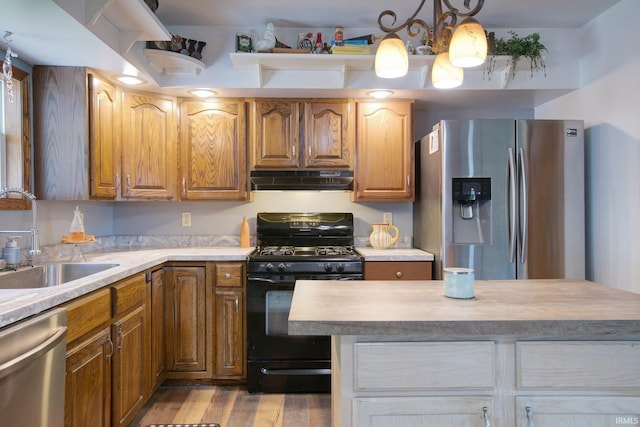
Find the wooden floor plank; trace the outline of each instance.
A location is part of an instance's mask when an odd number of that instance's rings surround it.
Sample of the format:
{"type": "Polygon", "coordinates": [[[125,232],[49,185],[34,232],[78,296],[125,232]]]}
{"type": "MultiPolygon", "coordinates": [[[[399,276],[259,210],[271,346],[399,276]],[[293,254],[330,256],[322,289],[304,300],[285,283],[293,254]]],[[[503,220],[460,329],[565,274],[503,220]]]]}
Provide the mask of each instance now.
{"type": "Polygon", "coordinates": [[[190,392],[182,406],[172,421],[173,423],[180,424],[199,423],[203,422],[203,416],[210,404],[212,397],[216,392],[212,389],[197,389],[190,392]]]}
{"type": "Polygon", "coordinates": [[[284,407],[284,395],[280,394],[265,394],[260,396],[254,427],[265,426],[278,427],[282,427],[282,422],[284,407]]]}
{"type": "Polygon", "coordinates": [[[162,386],[153,396],[128,427],[145,427],[150,424],[191,423],[217,423],[224,427],[330,427],[330,394],[249,394],[243,386],[197,386],[162,386]]]}

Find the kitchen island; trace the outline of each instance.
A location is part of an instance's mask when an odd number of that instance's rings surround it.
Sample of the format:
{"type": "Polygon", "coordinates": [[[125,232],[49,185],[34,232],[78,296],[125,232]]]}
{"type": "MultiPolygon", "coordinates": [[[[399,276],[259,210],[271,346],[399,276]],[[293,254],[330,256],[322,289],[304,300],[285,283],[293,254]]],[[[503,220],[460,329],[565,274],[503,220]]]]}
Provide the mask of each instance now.
{"type": "Polygon", "coordinates": [[[332,419],[334,426],[397,426],[410,425],[503,426],[616,426],[622,424],[637,424],[640,416],[640,295],[610,288],[586,281],[560,280],[524,280],[520,281],[475,281],[475,298],[468,300],[451,299],[444,296],[441,281],[388,282],[384,281],[347,282],[300,281],[296,284],[289,320],[289,334],[332,335],[332,419]]]}

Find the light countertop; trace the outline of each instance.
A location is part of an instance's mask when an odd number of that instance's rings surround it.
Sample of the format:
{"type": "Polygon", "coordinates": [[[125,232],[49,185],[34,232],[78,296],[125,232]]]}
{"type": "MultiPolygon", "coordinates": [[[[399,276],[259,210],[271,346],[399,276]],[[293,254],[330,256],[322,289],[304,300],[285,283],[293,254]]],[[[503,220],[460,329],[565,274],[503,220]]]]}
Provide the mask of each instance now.
{"type": "Polygon", "coordinates": [[[0,328],[51,308],[127,277],[168,261],[243,261],[255,248],[223,247],[198,247],[191,248],[152,249],[146,250],[124,251],[94,254],[85,254],[86,261],[97,263],[116,263],[120,266],[57,286],[45,288],[15,289],[8,290],[0,289],[0,328]]]}
{"type": "Polygon", "coordinates": [[[475,281],[475,298],[467,300],[447,298],[443,295],[443,281],[364,281],[360,282],[314,281],[297,281],[289,319],[289,333],[295,335],[383,335],[424,336],[446,338],[489,338],[498,336],[559,337],[605,335],[610,338],[640,333],[640,295],[607,287],[586,281],[558,280],[519,280],[515,281],[475,281]]]}
{"type": "Polygon", "coordinates": [[[356,249],[364,256],[366,261],[433,261],[435,257],[431,253],[415,248],[407,248],[375,249],[371,247],[357,247],[356,249]]]}
{"type": "MultiPolygon", "coordinates": [[[[51,308],[132,275],[168,261],[243,261],[255,248],[223,247],[194,247],[190,248],[143,249],[141,250],[88,253],[84,255],[88,262],[101,263],[118,263],[118,266],[90,276],[72,281],[62,285],[46,288],[14,289],[0,289],[0,328],[51,308]]],[[[433,255],[418,249],[395,249],[377,250],[369,247],[357,248],[364,255],[366,261],[426,261],[433,260],[433,255]]]]}

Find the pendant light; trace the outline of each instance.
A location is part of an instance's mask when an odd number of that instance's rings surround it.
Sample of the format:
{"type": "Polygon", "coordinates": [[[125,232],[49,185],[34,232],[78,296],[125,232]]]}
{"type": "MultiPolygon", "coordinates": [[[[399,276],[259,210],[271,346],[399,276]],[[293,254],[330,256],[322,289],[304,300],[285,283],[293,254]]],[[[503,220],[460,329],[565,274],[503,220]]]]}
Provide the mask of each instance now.
{"type": "Polygon", "coordinates": [[[378,77],[387,78],[398,78],[406,75],[408,71],[408,53],[402,40],[396,33],[389,33],[384,38],[378,47],[375,57],[375,72],[378,77]]]}
{"type": "Polygon", "coordinates": [[[464,77],[464,73],[463,69],[452,65],[449,58],[449,52],[445,52],[439,53],[435,58],[432,70],[432,83],[435,88],[442,89],[449,89],[457,87],[461,85],[464,77]]]}
{"type": "Polygon", "coordinates": [[[466,18],[454,31],[449,47],[449,58],[452,65],[465,68],[478,66],[484,63],[487,55],[487,38],[484,29],[480,23],[473,18],[466,18]]]}
{"type": "Polygon", "coordinates": [[[434,23],[432,28],[423,20],[416,17],[427,0],[420,0],[418,8],[406,21],[396,25],[397,14],[391,10],[384,10],[378,17],[378,27],[387,34],[379,46],[375,58],[375,70],[378,77],[395,78],[404,76],[408,70],[408,56],[403,41],[395,34],[405,28],[410,37],[415,37],[421,34],[425,44],[430,46],[432,52],[437,55],[432,68],[432,83],[435,88],[453,88],[461,85],[463,80],[463,68],[479,66],[485,62],[488,48],[487,38],[484,28],[473,17],[483,8],[484,0],[463,0],[466,11],[453,6],[454,0],[432,0],[434,23]],[[390,26],[383,24],[384,19],[392,21],[390,26]],[[457,27],[457,18],[463,19],[462,23],[457,27]],[[443,4],[447,7],[447,11],[443,13],[443,4]]]}

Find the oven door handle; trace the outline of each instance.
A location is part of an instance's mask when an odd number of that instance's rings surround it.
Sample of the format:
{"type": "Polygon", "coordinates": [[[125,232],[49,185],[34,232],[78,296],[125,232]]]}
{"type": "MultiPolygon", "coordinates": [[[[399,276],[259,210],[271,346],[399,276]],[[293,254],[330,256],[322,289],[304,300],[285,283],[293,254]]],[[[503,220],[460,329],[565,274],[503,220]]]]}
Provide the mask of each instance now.
{"type": "Polygon", "coordinates": [[[260,277],[256,277],[248,276],[247,279],[247,281],[256,281],[260,282],[271,283],[271,284],[276,283],[276,281],[272,279],[260,277]]]}
{"type": "Polygon", "coordinates": [[[263,367],[260,371],[263,375],[296,375],[300,376],[309,375],[331,375],[331,368],[320,368],[298,369],[268,369],[263,367]]]}

